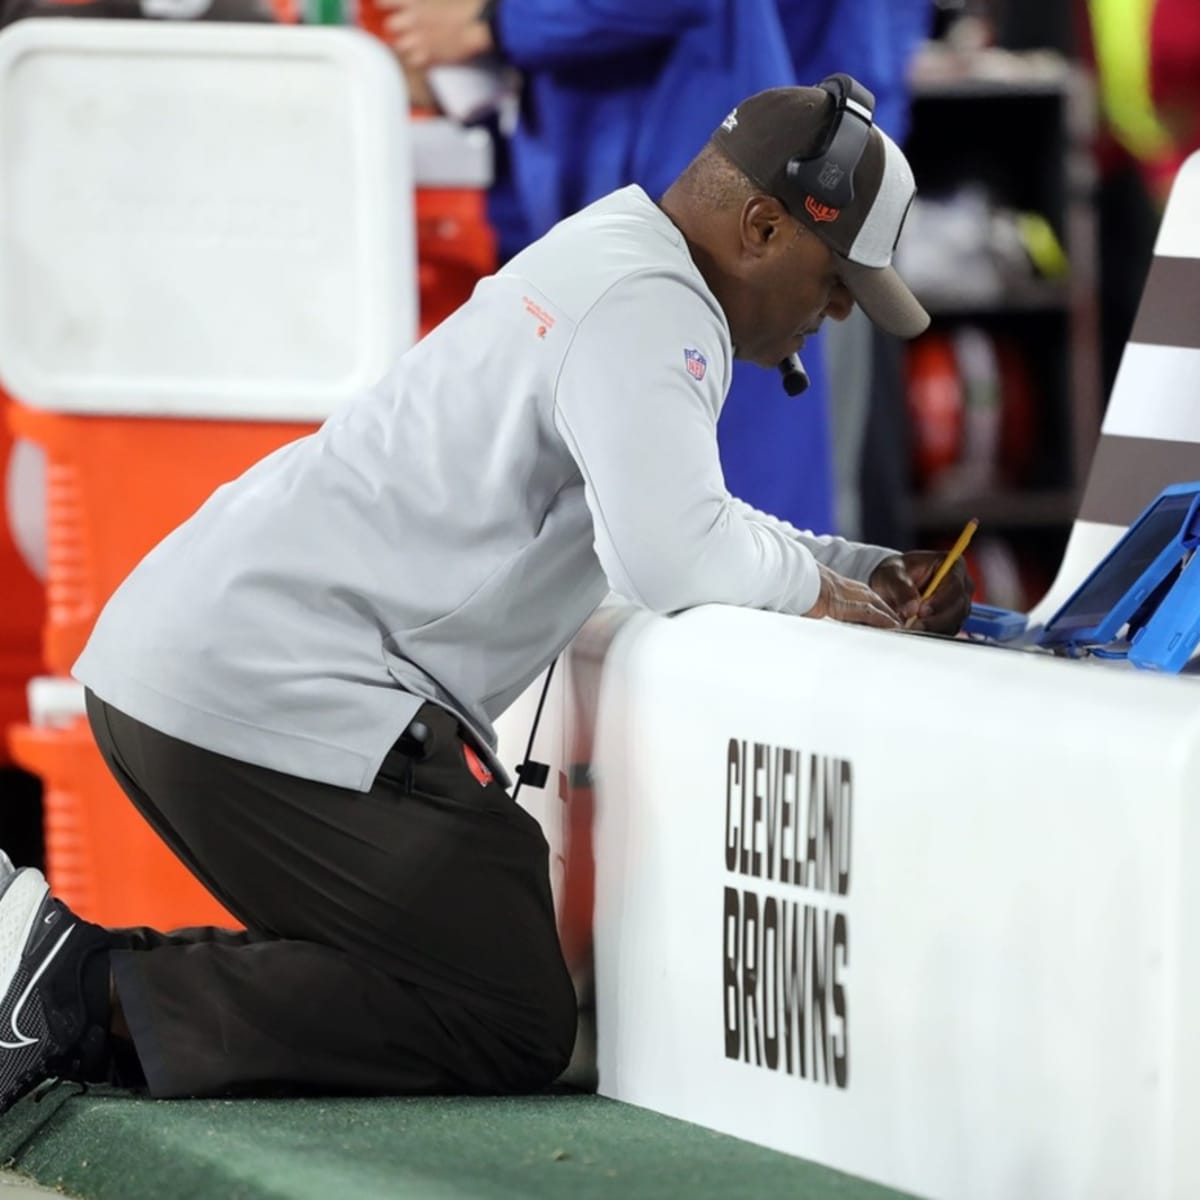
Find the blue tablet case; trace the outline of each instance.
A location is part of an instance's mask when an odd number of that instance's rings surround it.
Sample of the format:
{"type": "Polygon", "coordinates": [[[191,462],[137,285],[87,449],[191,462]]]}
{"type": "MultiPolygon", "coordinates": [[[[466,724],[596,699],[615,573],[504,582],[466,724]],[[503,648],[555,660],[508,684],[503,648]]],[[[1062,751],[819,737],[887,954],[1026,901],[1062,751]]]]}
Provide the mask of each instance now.
{"type": "Polygon", "coordinates": [[[1194,551],[1200,540],[1200,482],[1169,485],[1142,513],[1113,548],[1035,637],[1039,645],[1066,651],[1093,652],[1105,648],[1123,655],[1125,646],[1134,665],[1163,670],[1180,670],[1200,640],[1200,567],[1193,565],[1194,551]]]}

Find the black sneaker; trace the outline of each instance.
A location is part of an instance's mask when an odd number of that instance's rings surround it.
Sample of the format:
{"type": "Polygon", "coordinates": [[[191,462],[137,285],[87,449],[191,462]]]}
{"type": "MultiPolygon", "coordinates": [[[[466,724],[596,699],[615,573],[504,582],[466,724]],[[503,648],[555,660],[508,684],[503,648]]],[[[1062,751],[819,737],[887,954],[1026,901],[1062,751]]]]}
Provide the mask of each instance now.
{"type": "MultiPolygon", "coordinates": [[[[105,1078],[108,1043],[106,995],[85,1003],[84,966],[92,953],[109,949],[112,938],[105,929],[79,919],[61,902],[52,897],[42,873],[34,868],[15,869],[0,851],[0,1014],[0,1113],[47,1077],[84,1080],[105,1078]]],[[[101,964],[107,974],[106,958],[101,964]]]]}

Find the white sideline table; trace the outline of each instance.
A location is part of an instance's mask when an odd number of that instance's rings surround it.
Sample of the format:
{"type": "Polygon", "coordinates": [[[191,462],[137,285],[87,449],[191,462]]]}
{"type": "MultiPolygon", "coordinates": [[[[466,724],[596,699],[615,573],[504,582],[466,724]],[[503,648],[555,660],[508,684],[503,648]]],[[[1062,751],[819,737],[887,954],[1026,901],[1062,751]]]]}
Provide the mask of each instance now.
{"type": "MultiPolygon", "coordinates": [[[[572,803],[590,799],[580,762],[593,732],[596,994],[600,1091],[927,1197],[1180,1197],[1200,1195],[1200,1004],[1200,945],[1187,916],[1200,910],[1196,873],[1200,827],[1191,798],[1200,763],[1200,696],[1195,679],[1146,674],[1118,664],[1063,659],[712,606],[669,618],[604,609],[578,639],[537,748],[560,774],[537,804],[553,848],[561,898],[572,803]],[[794,856],[805,860],[815,761],[818,838],[834,862],[822,890],[795,881],[794,856]],[[759,876],[726,867],[735,828],[751,830],[747,849],[761,854],[759,876]],[[799,998],[789,966],[804,955],[808,943],[799,998]],[[786,1063],[788,1009],[793,1019],[791,1074],[786,1063]],[[801,1076],[798,1043],[803,1030],[807,1055],[801,1076]]],[[[509,760],[520,757],[531,709],[525,704],[504,727],[509,760]]]]}

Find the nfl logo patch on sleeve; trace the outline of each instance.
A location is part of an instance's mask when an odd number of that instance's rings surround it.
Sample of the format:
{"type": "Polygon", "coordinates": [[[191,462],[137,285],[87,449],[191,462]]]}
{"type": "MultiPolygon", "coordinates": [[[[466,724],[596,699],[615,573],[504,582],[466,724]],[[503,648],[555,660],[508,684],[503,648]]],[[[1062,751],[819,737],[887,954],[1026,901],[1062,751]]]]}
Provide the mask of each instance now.
{"type": "Polygon", "coordinates": [[[692,377],[698,381],[703,379],[705,375],[707,364],[706,358],[697,349],[684,348],[685,363],[687,370],[692,377]]]}

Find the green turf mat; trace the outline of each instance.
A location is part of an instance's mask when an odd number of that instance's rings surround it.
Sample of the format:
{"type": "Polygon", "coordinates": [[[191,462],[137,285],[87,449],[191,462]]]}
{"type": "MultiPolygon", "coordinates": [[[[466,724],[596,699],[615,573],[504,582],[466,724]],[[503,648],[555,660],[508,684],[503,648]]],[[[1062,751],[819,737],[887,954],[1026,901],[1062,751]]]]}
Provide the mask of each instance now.
{"type": "Polygon", "coordinates": [[[543,1197],[569,1197],[573,1200],[729,1200],[734,1197],[783,1197],[819,1200],[893,1200],[899,1193],[674,1119],[592,1095],[576,1094],[510,1098],[420,1098],[155,1101],[97,1089],[81,1096],[68,1084],[36,1103],[27,1098],[0,1120],[0,1155],[7,1165],[39,1181],[91,1200],[319,1200],[536,1200],[543,1197]]]}

